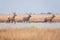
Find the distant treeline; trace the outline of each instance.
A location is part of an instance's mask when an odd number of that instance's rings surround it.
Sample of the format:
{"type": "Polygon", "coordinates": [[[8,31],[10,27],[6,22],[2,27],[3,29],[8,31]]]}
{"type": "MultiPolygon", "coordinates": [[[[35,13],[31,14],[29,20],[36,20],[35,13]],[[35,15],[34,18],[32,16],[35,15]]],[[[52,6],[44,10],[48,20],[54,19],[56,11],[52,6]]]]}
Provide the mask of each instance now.
{"type": "MultiPolygon", "coordinates": [[[[45,12],[39,13],[31,13],[33,12],[27,13],[29,12],[23,13],[18,13],[14,12],[12,13],[21,14],[60,14],[60,13],[54,13],[50,12],[44,13],[45,12]]],[[[11,13],[0,13],[0,15],[3,14],[13,14],[11,13]]]]}

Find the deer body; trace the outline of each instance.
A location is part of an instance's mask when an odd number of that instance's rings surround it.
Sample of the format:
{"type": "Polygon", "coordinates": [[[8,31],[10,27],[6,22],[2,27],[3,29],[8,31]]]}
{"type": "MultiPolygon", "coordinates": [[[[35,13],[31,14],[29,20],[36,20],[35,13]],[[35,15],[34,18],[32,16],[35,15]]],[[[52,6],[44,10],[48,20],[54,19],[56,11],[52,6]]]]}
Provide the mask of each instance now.
{"type": "Polygon", "coordinates": [[[52,21],[55,16],[56,15],[52,15],[52,17],[45,18],[44,21],[45,22],[52,22],[52,21]]]}
{"type": "Polygon", "coordinates": [[[23,20],[23,22],[28,22],[31,16],[32,15],[28,15],[28,17],[24,17],[23,20]]]}
{"type": "Polygon", "coordinates": [[[8,22],[15,22],[16,13],[15,15],[14,13],[13,17],[8,17],[8,22]]]}

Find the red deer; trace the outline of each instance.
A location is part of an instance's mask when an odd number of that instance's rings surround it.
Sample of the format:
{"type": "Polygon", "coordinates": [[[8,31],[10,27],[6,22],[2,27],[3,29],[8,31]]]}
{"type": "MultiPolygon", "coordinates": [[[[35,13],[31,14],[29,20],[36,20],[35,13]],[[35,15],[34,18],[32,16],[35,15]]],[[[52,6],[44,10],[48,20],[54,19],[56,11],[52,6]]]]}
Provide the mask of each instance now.
{"type": "Polygon", "coordinates": [[[17,16],[16,13],[13,13],[13,16],[10,18],[9,16],[7,22],[15,22],[15,17],[17,16]]]}
{"type": "Polygon", "coordinates": [[[52,22],[52,21],[55,16],[53,13],[52,17],[45,18],[44,21],[45,22],[52,22]]]}
{"type": "Polygon", "coordinates": [[[23,20],[23,22],[28,22],[31,16],[32,15],[28,15],[28,17],[24,17],[23,20]]]}

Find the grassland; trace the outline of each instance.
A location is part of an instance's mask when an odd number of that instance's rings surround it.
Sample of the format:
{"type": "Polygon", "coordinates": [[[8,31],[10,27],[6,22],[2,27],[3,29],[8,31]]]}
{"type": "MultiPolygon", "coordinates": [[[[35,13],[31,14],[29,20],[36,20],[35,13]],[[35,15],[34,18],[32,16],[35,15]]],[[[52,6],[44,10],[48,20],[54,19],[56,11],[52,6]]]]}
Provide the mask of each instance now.
{"type": "MultiPolygon", "coordinates": [[[[34,27],[24,28],[16,28],[6,27],[4,28],[0,28],[0,40],[60,40],[60,28],[38,28],[34,27]]],[[[53,16],[51,15],[43,15],[45,14],[41,15],[42,14],[38,15],[32,15],[32,16],[29,21],[35,21],[39,22],[40,21],[44,21],[44,18],[53,16]]],[[[14,15],[0,15],[0,22],[3,22],[8,20],[8,17],[12,17],[14,15]]],[[[28,15],[17,15],[15,19],[17,20],[15,21],[19,21],[23,19],[23,17],[26,17],[28,15]]],[[[58,15],[54,15],[56,16],[53,20],[53,21],[58,22],[60,22],[60,15],[56,14],[58,15]]]]}
{"type": "Polygon", "coordinates": [[[23,28],[15,28],[7,27],[9,28],[5,27],[7,28],[0,28],[0,40],[60,40],[60,28],[39,28],[35,27],[23,28]]]}
{"type": "MultiPolygon", "coordinates": [[[[39,15],[32,15],[32,16],[29,21],[32,21],[30,22],[35,21],[40,22],[44,21],[45,18],[48,17],[46,18],[53,16],[49,14],[47,14],[43,15],[45,14],[41,14],[39,15]]],[[[12,17],[14,15],[0,15],[0,22],[3,22],[8,20],[8,17],[12,17]]],[[[17,22],[22,20],[24,16],[25,17],[28,15],[17,15],[15,19],[16,22],[17,20],[17,22]]],[[[60,22],[60,14],[55,14],[56,17],[53,19],[53,21],[58,22],[60,22]]]]}

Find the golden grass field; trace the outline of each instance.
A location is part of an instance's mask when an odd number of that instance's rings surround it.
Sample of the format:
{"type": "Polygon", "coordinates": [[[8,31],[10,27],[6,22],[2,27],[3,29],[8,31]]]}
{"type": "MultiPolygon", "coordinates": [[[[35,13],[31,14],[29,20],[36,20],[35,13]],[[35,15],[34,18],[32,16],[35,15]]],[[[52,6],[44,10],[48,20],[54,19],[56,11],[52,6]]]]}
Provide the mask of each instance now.
{"type": "MultiPolygon", "coordinates": [[[[0,40],[60,40],[60,28],[39,28],[35,27],[23,28],[19,28],[5,27],[6,28],[2,27],[4,28],[0,28],[0,40]]],[[[44,18],[48,17],[46,18],[48,18],[52,16],[53,15],[48,14],[44,14],[46,15],[42,14],[44,15],[40,14],[38,15],[32,15],[32,16],[29,21],[35,21],[39,22],[40,21],[44,21],[44,18]]],[[[12,17],[14,15],[0,15],[0,22],[3,22],[8,20],[8,17],[12,17]]],[[[17,19],[14,21],[19,21],[23,19],[23,17],[29,16],[27,15],[17,15],[15,19],[17,19]]],[[[59,14],[55,14],[56,17],[53,19],[53,21],[58,22],[60,22],[60,15],[59,14]]]]}
{"type": "MultiPolygon", "coordinates": [[[[40,21],[44,21],[45,18],[48,17],[46,18],[53,16],[50,14],[38,14],[40,15],[36,14],[38,15],[32,15],[32,16],[29,21],[35,21],[39,22],[40,21]]],[[[12,17],[12,15],[0,15],[0,22],[7,21],[8,19],[8,17],[12,17]]],[[[19,21],[23,19],[23,17],[26,17],[28,15],[23,15],[19,14],[21,15],[17,15],[15,19],[17,19],[14,21],[19,21]]],[[[60,14],[55,14],[56,17],[53,19],[53,21],[58,22],[60,22],[60,14]]]]}
{"type": "Polygon", "coordinates": [[[15,28],[7,27],[5,28],[0,28],[0,40],[60,40],[60,28],[39,28],[35,27],[23,28],[15,28]]]}

